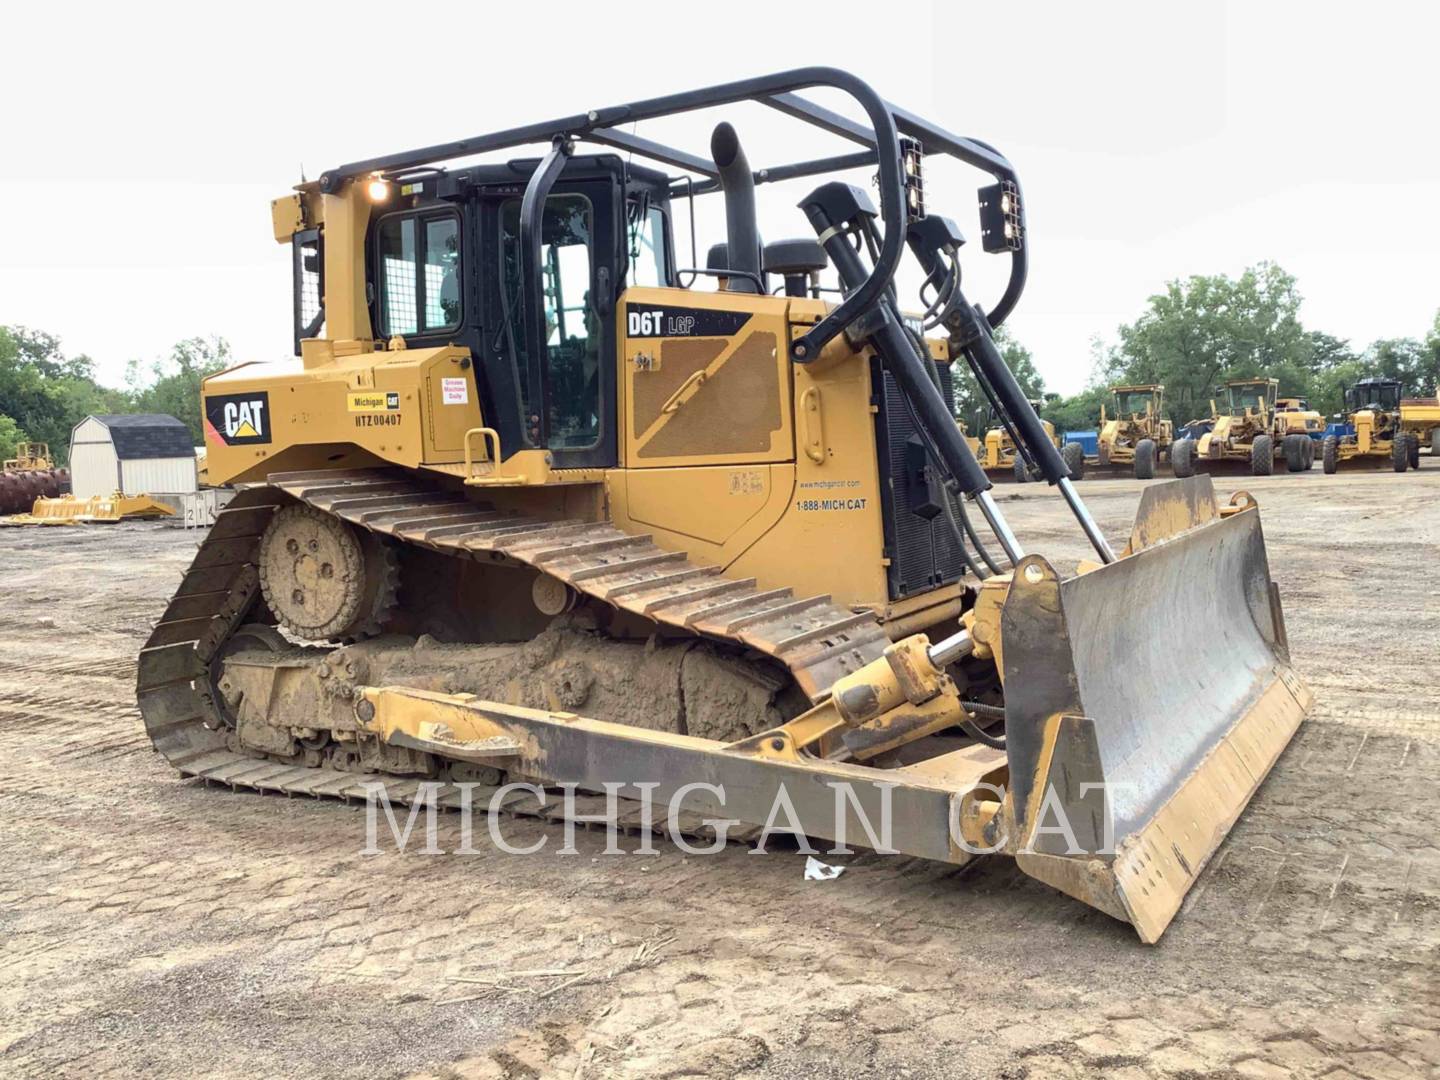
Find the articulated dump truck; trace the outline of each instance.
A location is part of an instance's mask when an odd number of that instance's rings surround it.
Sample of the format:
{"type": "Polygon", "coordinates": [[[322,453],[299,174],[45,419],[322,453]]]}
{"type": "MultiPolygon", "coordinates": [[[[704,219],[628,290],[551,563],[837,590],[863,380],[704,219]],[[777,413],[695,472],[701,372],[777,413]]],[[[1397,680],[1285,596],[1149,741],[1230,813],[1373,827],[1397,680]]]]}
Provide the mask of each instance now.
{"type": "Polygon", "coordinates": [[[960,865],[985,852],[1013,857],[1026,873],[1157,938],[1301,722],[1312,698],[1293,673],[1256,505],[1245,496],[1219,505],[1206,476],[1148,487],[1129,536],[1112,544],[1092,518],[991,336],[1020,300],[1028,266],[1022,192],[1013,166],[997,150],[891,106],[851,74],[815,67],[624,105],[336,167],[272,204],[275,237],[293,251],[295,359],[236,366],[205,381],[203,403],[210,481],[237,486],[139,657],[138,700],[155,747],[184,775],[256,790],[360,798],[382,784],[391,800],[496,801],[510,813],[555,815],[535,794],[572,784],[590,814],[610,784],[625,821],[646,829],[641,799],[682,799],[683,813],[656,812],[653,828],[703,832],[706,819],[764,825],[783,795],[800,831],[960,865]],[[1095,555],[1077,568],[1026,550],[955,422],[946,389],[951,362],[968,364],[1029,465],[1065,500],[1095,555]],[[714,126],[706,154],[636,135],[637,121],[755,101],[850,144],[834,157],[752,167],[731,124],[714,126]],[[935,154],[980,170],[980,249],[1009,260],[1008,287],[987,307],[962,292],[957,225],[935,212],[922,167],[935,154]],[[671,210],[715,194],[726,208],[725,267],[684,269],[671,210]],[[756,187],[809,176],[818,184],[799,204],[797,240],[759,241],[756,187]],[[899,308],[896,271],[908,256],[925,276],[918,321],[899,308]],[[864,121],[829,111],[803,93],[816,87],[849,94],[864,121]],[[1206,627],[1177,668],[1164,628],[1206,627]],[[529,145],[539,154],[486,165],[455,160],[529,145]],[[878,176],[877,197],[834,176],[878,176]],[[819,273],[834,273],[839,294],[821,291],[819,273]]]}

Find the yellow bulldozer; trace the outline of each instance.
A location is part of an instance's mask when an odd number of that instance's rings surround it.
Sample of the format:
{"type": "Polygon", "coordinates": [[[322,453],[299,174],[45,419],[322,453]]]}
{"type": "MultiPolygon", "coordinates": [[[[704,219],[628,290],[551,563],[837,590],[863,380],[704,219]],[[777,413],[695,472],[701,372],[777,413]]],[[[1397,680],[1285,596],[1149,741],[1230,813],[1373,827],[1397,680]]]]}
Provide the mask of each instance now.
{"type": "Polygon", "coordinates": [[[1136,479],[1150,479],[1154,477],[1156,464],[1161,458],[1169,456],[1173,439],[1173,424],[1164,414],[1164,386],[1157,384],[1111,386],[1110,412],[1102,403],[1098,439],[1098,464],[1103,467],[1131,465],[1136,479]]]}
{"type": "Polygon", "coordinates": [[[1129,535],[1113,545],[1098,527],[991,337],[1022,295],[1028,256],[1019,178],[999,151],[888,104],[865,83],[835,68],[807,68],[587,112],[336,167],[273,203],[274,237],[293,251],[295,360],[243,363],[204,381],[203,414],[211,482],[237,485],[138,659],[138,703],[155,746],[182,774],[255,790],[475,804],[522,815],[616,811],[635,828],[685,833],[783,820],[814,841],[845,839],[958,865],[992,852],[1156,940],[1304,717],[1312,697],[1291,669],[1281,608],[1253,501],[1218,502],[1206,476],[1147,489],[1129,535]],[[1063,567],[1022,546],[955,421],[944,378],[953,359],[965,361],[1005,417],[1023,456],[1058,490],[1095,553],[1081,567],[1063,567]],[[755,103],[850,144],[840,155],[752,167],[731,124],[715,125],[705,153],[639,135],[648,120],[755,103]],[[980,248],[1008,260],[1008,285],[983,307],[961,290],[959,227],[935,211],[922,166],[937,154],[989,174],[979,205],[980,248]],[[719,268],[680,265],[671,211],[713,193],[724,201],[727,244],[719,268]],[[814,238],[760,243],[754,201],[761,184],[815,177],[796,219],[814,238]],[[897,308],[896,271],[910,257],[925,277],[922,321],[897,308]],[[1224,625],[1189,642],[1179,680],[1167,631],[1219,618],[1224,625]],[[834,175],[851,167],[878,177],[878,202],[834,175]],[[814,88],[849,96],[860,120],[814,103],[814,88]],[[834,272],[840,295],[822,296],[816,276],[834,272]],[[451,162],[489,153],[511,155],[497,164],[451,162]]]}
{"type": "Polygon", "coordinates": [[[1171,447],[1172,470],[1177,477],[1193,476],[1199,464],[1238,462],[1248,467],[1255,476],[1269,476],[1280,459],[1291,472],[1308,471],[1314,466],[1315,436],[1324,430],[1324,419],[1300,398],[1279,398],[1277,378],[1230,380],[1223,389],[1223,408],[1211,399],[1211,416],[1188,423],[1171,447]]]}

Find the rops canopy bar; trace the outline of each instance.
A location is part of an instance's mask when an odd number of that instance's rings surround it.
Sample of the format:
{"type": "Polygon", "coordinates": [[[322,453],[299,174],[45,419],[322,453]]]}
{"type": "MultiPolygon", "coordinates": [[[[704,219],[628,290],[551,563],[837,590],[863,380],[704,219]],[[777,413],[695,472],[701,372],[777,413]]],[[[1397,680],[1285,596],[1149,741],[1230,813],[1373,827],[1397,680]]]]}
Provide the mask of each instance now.
{"type": "MultiPolygon", "coordinates": [[[[810,67],[659,97],[448,143],[347,164],[321,174],[320,189],[332,193],[353,178],[367,174],[408,170],[450,159],[567,137],[616,146],[709,177],[715,174],[714,165],[700,157],[613,130],[618,125],[748,100],[759,101],[824,130],[874,148],[879,180],[879,208],[884,231],[873,269],[865,281],[807,333],[791,342],[792,359],[809,359],[877,301],[892,282],[903,253],[906,221],[899,130],[920,140],[926,153],[942,152],[1018,186],[1012,165],[1001,155],[977,141],[957,137],[883,101],[868,84],[846,72],[829,67],[810,67]],[[866,127],[796,96],[794,91],[824,86],[846,92],[860,104],[870,124],[866,127]]],[[[1024,285],[1027,258],[1023,244],[1011,252],[1011,273],[1004,295],[989,315],[991,325],[999,325],[1017,302],[1024,285]]],[[[800,176],[812,174],[807,162],[798,167],[784,166],[762,172],[800,176]]]]}

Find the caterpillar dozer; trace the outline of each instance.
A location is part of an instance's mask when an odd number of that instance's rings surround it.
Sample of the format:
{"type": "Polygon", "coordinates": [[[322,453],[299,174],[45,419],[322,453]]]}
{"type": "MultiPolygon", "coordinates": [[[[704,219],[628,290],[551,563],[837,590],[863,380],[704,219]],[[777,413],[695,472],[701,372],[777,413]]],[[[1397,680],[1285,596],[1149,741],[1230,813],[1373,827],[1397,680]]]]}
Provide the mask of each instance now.
{"type": "Polygon", "coordinates": [[[1101,467],[1131,465],[1136,479],[1153,479],[1157,461],[1170,453],[1173,436],[1173,423],[1164,416],[1164,388],[1162,384],[1116,386],[1110,388],[1112,415],[1108,415],[1104,403],[1101,407],[1097,462],[1101,467]]]}
{"type": "Polygon", "coordinates": [[[155,747],[184,775],[253,790],[361,798],[381,784],[390,797],[558,816],[546,789],[569,784],[639,828],[703,832],[725,822],[767,824],[782,801],[795,831],[958,864],[992,852],[1156,940],[1305,715],[1312,696],[1293,673],[1256,505],[1242,496],[1220,505],[1207,477],[1150,487],[1118,551],[1095,523],[991,337],[1021,298],[1028,263],[1021,186],[1001,153],[889,104],[858,78],[831,68],[807,68],[609,108],[336,167],[272,204],[275,237],[293,253],[295,359],[240,365],[205,380],[202,405],[211,480],[240,489],[217,519],[138,659],[138,702],[155,747]],[[1056,488],[1095,553],[1076,573],[1024,549],[955,422],[945,388],[950,362],[964,361],[1016,435],[1019,452],[1056,488]],[[704,154],[638,135],[637,123],[742,102],[758,103],[848,142],[849,149],[826,158],[752,168],[730,123],[716,125],[704,154]],[[974,305],[960,285],[960,229],[927,206],[923,162],[938,154],[980,170],[980,247],[1010,261],[1007,287],[990,306],[974,305]],[[714,193],[725,202],[726,265],[679,267],[671,210],[714,193]],[[759,185],[810,176],[822,181],[799,204],[814,237],[761,244],[754,205],[759,185]],[[895,273],[908,255],[925,275],[923,320],[898,308],[895,273]],[[1177,672],[1164,630],[1207,625],[1177,672]],[[811,88],[849,95],[863,122],[814,103],[811,88]],[[487,165],[454,159],[539,144],[541,154],[487,165]],[[878,200],[834,177],[852,167],[878,178],[878,200]],[[647,821],[644,794],[682,807],[647,821]],[[816,284],[822,269],[839,279],[834,303],[816,284]]]}

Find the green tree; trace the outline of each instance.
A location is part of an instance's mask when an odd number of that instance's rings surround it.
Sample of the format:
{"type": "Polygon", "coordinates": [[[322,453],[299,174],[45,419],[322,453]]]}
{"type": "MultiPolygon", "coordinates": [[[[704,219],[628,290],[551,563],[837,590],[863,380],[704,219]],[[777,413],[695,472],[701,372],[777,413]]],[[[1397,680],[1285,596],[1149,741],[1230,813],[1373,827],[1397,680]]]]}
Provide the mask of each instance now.
{"type": "Polygon", "coordinates": [[[130,403],[127,394],[100,386],[94,379],[93,362],[84,355],[68,358],[62,352],[58,337],[19,326],[0,327],[0,414],[8,416],[34,440],[47,442],[56,460],[62,464],[67,460],[70,431],[87,413],[122,411],[130,403]]]}
{"type": "Polygon", "coordinates": [[[29,441],[29,437],[11,417],[0,414],[0,459],[12,457],[17,443],[29,441]]]}
{"type": "Polygon", "coordinates": [[[149,383],[142,378],[138,362],[131,361],[126,379],[131,384],[136,411],[168,414],[184,421],[191,430],[195,446],[203,445],[204,439],[201,421],[201,385],[204,378],[232,365],[230,345],[222,338],[212,336],[208,338],[194,337],[177,342],[167,359],[151,365],[149,383]]]}
{"type": "Polygon", "coordinates": [[[1294,278],[1274,263],[1262,262],[1233,279],[1223,275],[1197,275],[1168,283],[1164,292],[1149,297],[1147,309],[1134,323],[1119,327],[1119,343],[1104,354],[1103,375],[1111,383],[1164,383],[1171,417],[1182,422],[1205,413],[1215,385],[1229,379],[1272,375],[1281,379],[1281,393],[1308,397],[1317,369],[1316,345],[1299,320],[1300,297],[1294,278]]]}
{"type": "Polygon", "coordinates": [[[1042,414],[1043,418],[1051,422],[1058,433],[1098,430],[1101,404],[1109,400],[1108,388],[1099,386],[1092,386],[1071,397],[1058,397],[1048,402],[1042,414]]]}
{"type": "MultiPolygon", "coordinates": [[[[1425,343],[1412,338],[1377,339],[1364,352],[1363,360],[1369,374],[1395,378],[1404,383],[1406,394],[1412,396],[1430,395],[1436,392],[1437,379],[1440,379],[1440,355],[1429,338],[1425,343]]],[[[1436,331],[1432,328],[1432,339],[1436,331]]]]}
{"type": "MultiPolygon", "coordinates": [[[[950,365],[954,382],[955,416],[964,422],[969,435],[980,437],[992,424],[989,403],[974,377],[967,362],[960,360],[950,365]]],[[[1013,336],[1007,328],[1003,326],[995,330],[994,337],[998,348],[1027,398],[1040,399],[1044,397],[1044,382],[1035,366],[1031,352],[1013,336]]]]}

